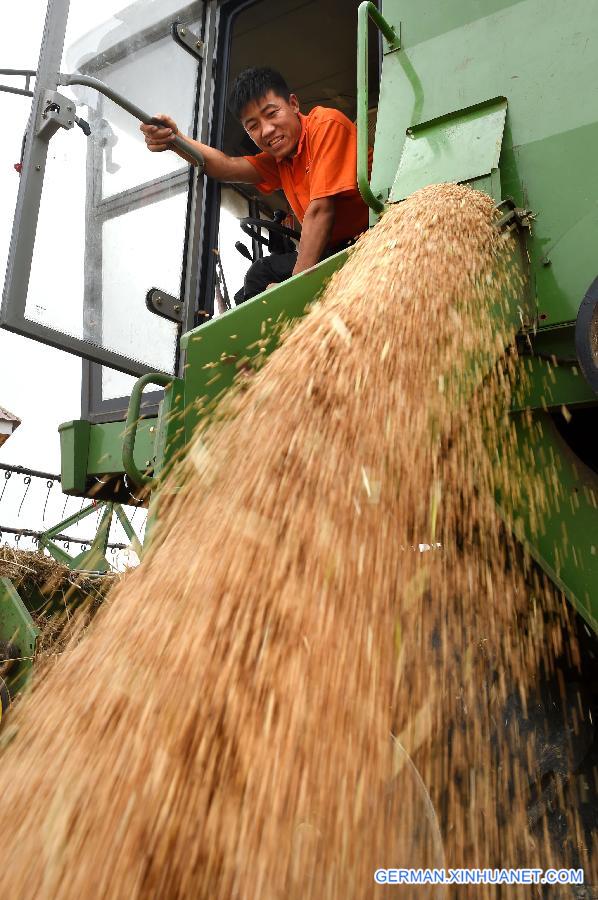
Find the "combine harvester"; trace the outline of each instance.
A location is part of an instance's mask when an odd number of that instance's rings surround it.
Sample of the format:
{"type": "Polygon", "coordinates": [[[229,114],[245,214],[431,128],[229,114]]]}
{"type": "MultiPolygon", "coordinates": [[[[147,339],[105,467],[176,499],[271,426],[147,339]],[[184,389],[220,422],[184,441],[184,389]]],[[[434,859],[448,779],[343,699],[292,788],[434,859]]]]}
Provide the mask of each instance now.
{"type": "MultiPolygon", "coordinates": [[[[118,513],[122,504],[149,503],[150,522],[158,507],[157,480],[188,443],[200,418],[209,412],[242,368],[259,366],[276,345],[281,324],[300,316],[347,257],[345,251],[222,316],[240,261],[230,223],[240,217],[248,239],[240,254],[254,259],[286,233],[275,213],[283,202],[236,186],[218,186],[171,154],[146,154],[137,122],[160,108],[172,115],[182,131],[234,154],[252,152],[248,140],[226,112],[227,85],[243,67],[266,62],[281,69],[305,105],[331,104],[358,118],[358,183],[374,224],[388,203],[397,203],[428,183],[463,182],[490,194],[502,212],[501,225],[518,234],[524,291],[512,311],[528,379],[511,412],[519,427],[521,456],[540,478],[546,460],[557,460],[560,482],[540,529],[533,532],[525,508],[506,511],[526,551],[571,604],[590,659],[598,621],[598,204],[592,180],[598,143],[598,98],[594,86],[598,49],[598,18],[592,0],[555,4],[546,0],[383,0],[380,9],[368,2],[269,0],[140,0],[110,15],[106,3],[93,12],[84,0],[50,0],[41,54],[36,76],[31,118],[24,143],[19,193],[2,309],[2,327],[81,356],[83,363],[83,418],[60,425],[63,492],[103,502],[118,513]],[[526,445],[524,411],[531,410],[537,438],[533,454],[526,445]],[[373,170],[368,177],[368,139],[374,142],[373,170]],[[534,316],[522,323],[519,309],[530,307],[534,316]],[[357,47],[357,105],[355,109],[355,43],[357,47]]],[[[7,611],[19,599],[5,586],[0,609],[0,639],[19,646],[21,632],[7,611]]],[[[586,737],[572,767],[590,766],[593,752],[586,737]]],[[[75,564],[89,569],[90,557],[75,564]]],[[[587,683],[588,704],[596,703],[587,683]]],[[[19,682],[18,664],[10,677],[19,682]]]]}

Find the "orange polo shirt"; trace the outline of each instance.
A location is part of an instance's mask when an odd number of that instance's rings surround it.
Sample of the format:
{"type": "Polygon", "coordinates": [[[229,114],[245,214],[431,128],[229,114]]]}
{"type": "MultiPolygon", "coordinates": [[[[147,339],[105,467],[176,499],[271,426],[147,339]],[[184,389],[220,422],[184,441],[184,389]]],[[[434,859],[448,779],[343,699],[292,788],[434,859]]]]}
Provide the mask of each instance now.
{"type": "Polygon", "coordinates": [[[314,107],[307,116],[299,113],[302,129],[295,155],[279,161],[266,152],[245,157],[259,173],[261,180],[257,187],[263,193],[270,193],[275,190],[282,189],[298,220],[302,222],[310,201],[331,196],[335,197],[335,219],[329,244],[331,248],[359,234],[368,227],[368,208],[362,199],[357,186],[356,170],[357,148],[357,128],[342,112],[332,108],[314,107]]]}

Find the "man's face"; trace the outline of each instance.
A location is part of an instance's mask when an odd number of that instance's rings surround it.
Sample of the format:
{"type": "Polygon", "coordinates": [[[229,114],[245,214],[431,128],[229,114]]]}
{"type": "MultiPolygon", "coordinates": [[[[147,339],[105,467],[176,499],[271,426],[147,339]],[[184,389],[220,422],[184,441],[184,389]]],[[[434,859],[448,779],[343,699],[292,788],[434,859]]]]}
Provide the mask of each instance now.
{"type": "Polygon", "coordinates": [[[298,144],[301,133],[301,122],[299,118],[299,104],[296,96],[292,93],[287,101],[270,90],[263,97],[246,104],[241,113],[241,122],[247,133],[258,147],[278,160],[293,154],[298,144]]]}

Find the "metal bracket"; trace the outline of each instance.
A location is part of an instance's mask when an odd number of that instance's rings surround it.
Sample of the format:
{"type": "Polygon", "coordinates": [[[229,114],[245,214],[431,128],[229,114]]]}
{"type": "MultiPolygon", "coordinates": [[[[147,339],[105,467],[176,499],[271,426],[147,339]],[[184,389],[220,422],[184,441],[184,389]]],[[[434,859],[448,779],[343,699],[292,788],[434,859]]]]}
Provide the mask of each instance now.
{"type": "Polygon", "coordinates": [[[180,47],[188,52],[196,59],[203,58],[205,53],[204,42],[185,25],[180,22],[176,21],[171,24],[171,34],[174,40],[180,47]]]}
{"type": "Polygon", "coordinates": [[[156,314],[169,320],[181,324],[183,319],[183,305],[180,299],[154,287],[147,292],[145,301],[147,309],[151,312],[156,314]]]}
{"type": "Polygon", "coordinates": [[[74,101],[55,91],[48,90],[44,92],[41,108],[42,110],[40,124],[36,132],[37,136],[47,141],[61,128],[68,130],[72,128],[75,122],[75,108],[74,101]]]}
{"type": "Polygon", "coordinates": [[[506,208],[506,212],[495,222],[495,227],[501,230],[512,231],[515,227],[531,229],[535,215],[531,210],[517,207],[513,198],[509,197],[497,205],[497,209],[501,211],[506,208]]]}
{"type": "Polygon", "coordinates": [[[387,43],[386,47],[383,46],[383,56],[386,56],[392,53],[394,53],[402,49],[401,36],[402,38],[402,24],[400,21],[396,26],[392,26],[392,30],[394,31],[395,35],[395,40],[393,44],[387,43]]]}

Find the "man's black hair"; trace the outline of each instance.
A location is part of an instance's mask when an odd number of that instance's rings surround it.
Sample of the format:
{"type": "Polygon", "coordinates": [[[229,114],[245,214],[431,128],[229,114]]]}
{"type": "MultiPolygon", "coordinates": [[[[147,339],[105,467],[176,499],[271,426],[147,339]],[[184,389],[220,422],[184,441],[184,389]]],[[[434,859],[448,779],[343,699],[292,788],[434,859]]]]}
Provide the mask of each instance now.
{"type": "Polygon", "coordinates": [[[229,107],[232,113],[239,119],[244,108],[251,102],[263,98],[270,90],[288,102],[290,95],[290,90],[283,76],[278,71],[268,67],[254,67],[243,70],[236,78],[229,97],[229,107]]]}

